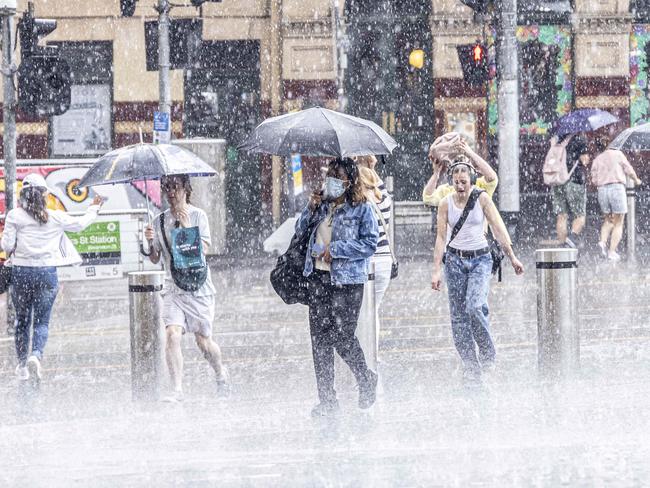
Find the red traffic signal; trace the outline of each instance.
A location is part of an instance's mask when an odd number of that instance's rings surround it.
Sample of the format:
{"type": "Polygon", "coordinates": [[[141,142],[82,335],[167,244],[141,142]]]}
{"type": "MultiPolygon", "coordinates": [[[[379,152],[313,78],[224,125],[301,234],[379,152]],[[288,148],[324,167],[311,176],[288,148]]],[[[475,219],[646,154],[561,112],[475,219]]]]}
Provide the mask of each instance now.
{"type": "Polygon", "coordinates": [[[471,44],[457,45],[457,51],[464,79],[468,83],[474,85],[479,85],[485,83],[488,78],[488,69],[487,50],[483,44],[478,42],[471,44]]]}

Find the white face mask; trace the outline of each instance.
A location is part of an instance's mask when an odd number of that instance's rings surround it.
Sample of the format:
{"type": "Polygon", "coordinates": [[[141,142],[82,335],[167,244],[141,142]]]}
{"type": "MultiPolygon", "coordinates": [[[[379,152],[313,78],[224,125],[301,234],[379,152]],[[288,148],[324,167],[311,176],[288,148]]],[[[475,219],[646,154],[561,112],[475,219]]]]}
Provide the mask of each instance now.
{"type": "Polygon", "coordinates": [[[325,199],[331,201],[335,200],[339,198],[345,193],[346,189],[346,182],[337,178],[331,177],[327,177],[324,183],[323,190],[323,195],[325,199]]]}

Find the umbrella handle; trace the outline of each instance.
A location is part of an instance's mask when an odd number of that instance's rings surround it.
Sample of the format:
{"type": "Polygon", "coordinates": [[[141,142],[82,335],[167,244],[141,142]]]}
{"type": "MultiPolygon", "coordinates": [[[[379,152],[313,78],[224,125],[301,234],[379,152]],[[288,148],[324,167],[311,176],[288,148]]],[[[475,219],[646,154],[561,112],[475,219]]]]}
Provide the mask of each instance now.
{"type": "Polygon", "coordinates": [[[149,251],[150,252],[146,252],[142,243],[140,243],[140,253],[144,256],[148,257],[151,256],[152,252],[151,248],[149,251]]]}

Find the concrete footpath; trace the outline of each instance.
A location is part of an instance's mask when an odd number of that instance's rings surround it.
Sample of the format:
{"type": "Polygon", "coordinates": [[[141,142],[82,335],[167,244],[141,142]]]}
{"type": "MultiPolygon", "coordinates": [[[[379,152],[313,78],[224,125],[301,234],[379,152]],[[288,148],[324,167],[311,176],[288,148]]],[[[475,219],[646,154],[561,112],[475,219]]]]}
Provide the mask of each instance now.
{"type": "Polygon", "coordinates": [[[492,325],[498,353],[498,368],[482,389],[468,393],[460,384],[459,362],[451,339],[446,293],[436,294],[430,288],[430,260],[401,261],[399,278],[392,283],[383,305],[380,343],[382,388],[377,405],[367,414],[356,409],[357,392],[345,368],[338,368],[342,415],[331,421],[313,421],[308,414],[316,399],[305,306],[285,306],[267,283],[272,260],[234,268],[217,263],[212,276],[219,293],[215,330],[233,379],[233,395],[228,400],[217,400],[213,376],[190,337],[184,338],[186,401],[181,404],[133,404],[130,394],[128,300],[126,280],[65,285],[56,304],[44,366],[46,377],[39,389],[15,381],[13,339],[0,335],[0,486],[218,486],[222,487],[261,486],[522,486],[640,486],[649,484],[650,416],[647,406],[650,390],[650,277],[644,268],[604,263],[584,257],[579,266],[579,310],[581,325],[582,370],[575,379],[560,385],[541,385],[536,372],[536,290],[534,262],[525,259],[527,274],[520,279],[507,269],[503,284],[493,283],[490,299],[492,325]]]}

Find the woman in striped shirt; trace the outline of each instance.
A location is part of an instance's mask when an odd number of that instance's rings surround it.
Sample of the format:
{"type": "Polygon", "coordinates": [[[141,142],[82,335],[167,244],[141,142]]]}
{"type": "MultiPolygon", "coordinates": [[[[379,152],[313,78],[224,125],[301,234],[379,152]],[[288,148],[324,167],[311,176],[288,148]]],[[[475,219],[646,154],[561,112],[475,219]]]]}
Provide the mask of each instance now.
{"type": "MultiPolygon", "coordinates": [[[[375,264],[375,306],[376,342],[378,341],[380,323],[379,318],[379,309],[384,295],[390,283],[393,260],[393,255],[390,242],[389,227],[392,217],[391,212],[392,200],[376,172],[366,166],[362,166],[358,160],[360,180],[364,186],[368,202],[372,205],[378,223],[379,235],[376,250],[370,261],[375,264]]],[[[368,365],[372,368],[374,361],[367,359],[368,365]]],[[[376,353],[378,344],[376,343],[375,348],[376,353]]]]}

